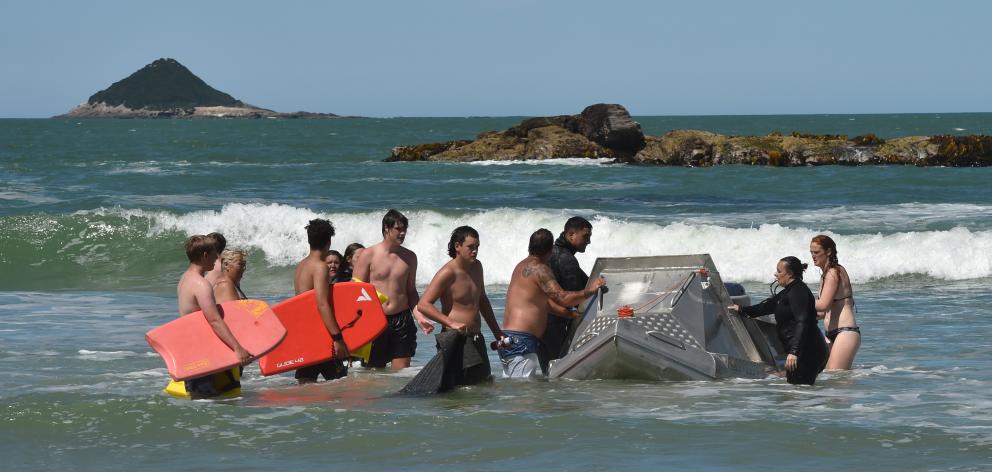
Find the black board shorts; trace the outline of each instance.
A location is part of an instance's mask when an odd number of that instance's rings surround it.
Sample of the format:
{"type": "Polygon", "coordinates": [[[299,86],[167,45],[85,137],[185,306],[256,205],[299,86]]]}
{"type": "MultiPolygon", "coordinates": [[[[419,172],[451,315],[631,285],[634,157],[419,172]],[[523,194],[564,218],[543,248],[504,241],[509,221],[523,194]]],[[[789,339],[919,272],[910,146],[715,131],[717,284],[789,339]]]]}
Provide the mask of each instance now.
{"type": "Polygon", "coordinates": [[[322,375],[325,380],[332,380],[347,376],[347,367],[341,360],[331,359],[330,360],[296,370],[295,377],[298,380],[304,380],[313,382],[317,381],[318,376],[322,375]]]}
{"type": "Polygon", "coordinates": [[[395,358],[409,358],[414,356],[416,351],[417,326],[412,314],[411,310],[407,309],[396,314],[387,316],[387,328],[372,343],[369,359],[365,366],[376,368],[383,368],[395,358]]]}

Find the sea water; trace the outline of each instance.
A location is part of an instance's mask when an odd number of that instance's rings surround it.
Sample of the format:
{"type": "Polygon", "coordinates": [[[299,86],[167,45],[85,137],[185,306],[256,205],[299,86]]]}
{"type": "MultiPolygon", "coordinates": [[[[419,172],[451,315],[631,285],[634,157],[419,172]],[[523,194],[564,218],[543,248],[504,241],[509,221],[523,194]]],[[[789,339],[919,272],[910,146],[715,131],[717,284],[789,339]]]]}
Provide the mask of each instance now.
{"type": "MultiPolygon", "coordinates": [[[[671,467],[705,470],[762,470],[772,468],[914,470],[986,470],[992,467],[992,308],[992,169],[881,167],[772,168],[760,167],[675,168],[631,167],[598,160],[497,163],[381,163],[395,145],[470,138],[479,132],[512,126],[519,118],[312,120],[308,121],[0,120],[0,450],[4,470],[124,470],[329,468],[430,470],[449,465],[465,470],[503,470],[520,467],[559,470],[671,467]],[[436,396],[413,398],[394,395],[435,352],[432,337],[421,334],[412,370],[369,372],[356,367],[346,379],[299,387],[290,375],[262,377],[254,364],[246,369],[242,398],[214,401],[178,401],[161,392],[168,379],[164,365],[144,341],[144,332],[176,317],[175,282],[186,265],[181,243],[188,235],[221,231],[232,246],[250,250],[243,288],[250,295],[273,303],[292,295],[292,267],[308,251],[303,226],[314,217],[330,218],[338,230],[331,247],[378,242],[381,215],[389,208],[401,209],[411,220],[406,246],[418,253],[417,285],[421,291],[447,256],[445,247],[452,228],[466,223],[479,230],[487,290],[500,318],[510,271],[525,254],[528,235],[542,226],[557,234],[566,218],[582,214],[594,224],[591,247],[578,260],[588,271],[597,257],[710,253],[725,280],[741,280],[755,301],[767,295],[776,260],[791,254],[809,263],[808,241],[816,233],[830,234],[852,278],[864,341],[852,371],[824,373],[813,387],[795,387],[778,378],[705,382],[568,381],[513,382],[501,380],[436,396]]],[[[992,114],[636,118],[649,135],[684,127],[737,135],[795,131],[854,135],[872,132],[885,138],[909,135],[992,133],[992,114]]],[[[820,272],[811,266],[806,277],[815,293],[820,272]]]]}

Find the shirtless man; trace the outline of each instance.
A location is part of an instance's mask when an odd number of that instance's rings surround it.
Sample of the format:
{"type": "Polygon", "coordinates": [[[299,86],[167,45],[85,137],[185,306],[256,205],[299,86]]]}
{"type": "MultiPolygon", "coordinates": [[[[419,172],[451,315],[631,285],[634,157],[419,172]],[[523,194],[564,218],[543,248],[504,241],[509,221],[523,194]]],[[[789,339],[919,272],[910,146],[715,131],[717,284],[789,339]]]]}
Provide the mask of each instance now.
{"type": "MultiPolygon", "coordinates": [[[[222,261],[218,258],[217,262],[215,262],[214,266],[207,268],[207,272],[205,278],[212,286],[216,284],[218,280],[223,274],[222,261]]],[[[214,232],[207,235],[207,237],[213,238],[216,244],[216,249],[218,254],[222,254],[226,248],[227,242],[225,237],[220,232],[214,232]]]]}
{"type": "Polygon", "coordinates": [[[491,374],[485,342],[481,332],[480,312],[497,340],[504,337],[497,322],[491,305],[485,291],[482,263],[477,258],[479,246],[479,233],[469,226],[460,226],[453,231],[448,246],[448,253],[452,260],[443,265],[434,277],[417,306],[418,311],[426,317],[439,323],[447,330],[455,330],[466,336],[464,349],[475,349],[482,363],[472,366],[462,366],[462,372],[457,372],[458,384],[470,384],[489,379],[491,374]],[[441,312],[436,308],[434,303],[440,297],[442,305],[441,312]]]}
{"type": "Polygon", "coordinates": [[[499,354],[503,365],[504,377],[513,378],[525,378],[536,377],[540,364],[538,357],[541,338],[546,328],[549,309],[549,300],[563,307],[578,305],[606,284],[603,278],[595,279],[590,286],[580,291],[564,291],[556,280],[548,264],[551,255],[554,239],[549,230],[542,228],[531,234],[528,248],[529,256],[517,264],[512,274],[507,293],[502,330],[509,339],[501,339],[499,354]]]}
{"type": "Polygon", "coordinates": [[[353,276],[362,281],[372,283],[378,291],[389,297],[383,307],[388,321],[387,328],[372,344],[368,367],[383,368],[389,362],[394,369],[408,368],[416,349],[417,323],[426,334],[433,332],[433,324],[422,316],[416,308],[420,298],[415,286],[415,278],[417,267],[417,258],[415,253],[401,246],[405,238],[408,226],[408,219],[396,209],[390,209],[383,217],[381,229],[383,237],[382,241],[362,251],[353,268],[353,276]]]}
{"type": "MultiPolygon", "coordinates": [[[[184,246],[190,264],[179,280],[177,288],[179,315],[182,316],[202,310],[206,319],[218,337],[233,350],[243,366],[251,361],[251,355],[240,345],[224,322],[216,304],[211,284],[204,278],[204,273],[215,265],[218,258],[215,240],[211,236],[195,235],[187,239],[184,246]]],[[[214,384],[214,375],[225,375],[221,373],[204,376],[186,381],[186,389],[193,398],[204,398],[221,394],[225,391],[241,386],[232,378],[229,385],[219,391],[214,384]]]]}
{"type": "Polygon", "coordinates": [[[306,227],[310,249],[310,253],[297,266],[294,277],[294,290],[297,295],[310,290],[315,290],[316,305],[325,326],[333,341],[333,358],[321,363],[298,369],[294,375],[300,384],[316,382],[319,375],[323,375],[325,381],[347,376],[347,370],[342,361],[348,357],[349,353],[329,300],[330,281],[328,269],[325,261],[330,249],[331,239],[335,232],[331,223],[325,219],[313,219],[306,227]]]}

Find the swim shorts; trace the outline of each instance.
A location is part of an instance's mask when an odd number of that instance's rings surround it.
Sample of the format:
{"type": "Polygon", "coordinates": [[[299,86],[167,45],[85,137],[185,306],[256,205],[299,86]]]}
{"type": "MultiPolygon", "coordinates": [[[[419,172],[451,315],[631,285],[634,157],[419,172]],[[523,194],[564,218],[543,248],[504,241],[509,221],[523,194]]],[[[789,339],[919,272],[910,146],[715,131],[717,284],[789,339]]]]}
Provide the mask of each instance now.
{"type": "Polygon", "coordinates": [[[295,379],[304,381],[317,382],[318,376],[322,375],[325,380],[332,380],[347,376],[347,368],[342,361],[335,359],[331,359],[324,362],[309,366],[296,370],[295,375],[295,379]]]}
{"type": "Polygon", "coordinates": [[[541,366],[538,356],[541,346],[541,340],[529,333],[517,331],[503,330],[504,334],[511,338],[509,345],[499,350],[499,354],[503,367],[504,378],[535,378],[545,374],[541,366]]]}
{"type": "Polygon", "coordinates": [[[366,367],[383,368],[395,358],[409,358],[414,356],[416,349],[417,327],[411,311],[407,309],[396,314],[387,316],[387,328],[372,343],[371,352],[366,367]]]}

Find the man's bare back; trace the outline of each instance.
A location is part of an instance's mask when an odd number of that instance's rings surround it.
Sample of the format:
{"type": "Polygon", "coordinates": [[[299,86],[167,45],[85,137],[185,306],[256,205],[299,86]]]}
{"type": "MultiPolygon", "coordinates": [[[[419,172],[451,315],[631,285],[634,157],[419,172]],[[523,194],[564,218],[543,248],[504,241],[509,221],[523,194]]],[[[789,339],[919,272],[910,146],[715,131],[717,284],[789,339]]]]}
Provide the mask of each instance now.
{"type": "Polygon", "coordinates": [[[180,279],[177,285],[177,296],[179,315],[184,316],[198,311],[202,311],[206,319],[218,337],[233,350],[243,364],[247,364],[251,359],[251,355],[240,345],[224,322],[216,305],[212,286],[204,277],[205,267],[212,267],[217,258],[217,251],[212,248],[208,251],[203,252],[200,258],[190,264],[180,279]]]}
{"type": "Polygon", "coordinates": [[[605,283],[602,278],[594,280],[590,286],[582,291],[572,292],[563,290],[556,280],[546,260],[531,254],[515,266],[507,293],[503,326],[503,330],[526,332],[540,338],[546,329],[549,298],[562,306],[572,306],[577,305],[596,292],[605,283]]]}
{"type": "Polygon", "coordinates": [[[181,277],[177,286],[177,292],[179,315],[181,316],[202,310],[201,303],[206,304],[212,301],[207,299],[205,291],[208,287],[212,296],[212,288],[207,280],[199,273],[194,269],[190,267],[181,277]]]}

